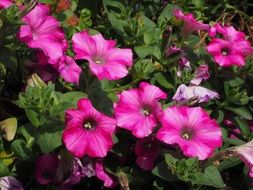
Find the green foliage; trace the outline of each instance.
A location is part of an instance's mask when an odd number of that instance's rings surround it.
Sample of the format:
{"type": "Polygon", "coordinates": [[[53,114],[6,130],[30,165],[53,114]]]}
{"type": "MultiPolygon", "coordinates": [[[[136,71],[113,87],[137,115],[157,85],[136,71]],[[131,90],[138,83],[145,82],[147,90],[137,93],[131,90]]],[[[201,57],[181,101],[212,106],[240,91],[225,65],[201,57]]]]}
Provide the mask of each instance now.
{"type": "Polygon", "coordinates": [[[153,170],[152,173],[157,176],[167,181],[174,181],[181,180],[185,182],[189,183],[193,186],[198,185],[196,186],[201,187],[203,185],[209,186],[217,188],[222,188],[224,187],[224,183],[219,171],[216,167],[211,165],[205,168],[204,171],[199,167],[199,162],[197,158],[181,159],[177,159],[170,154],[169,153],[165,153],[165,161],[161,161],[153,170]],[[176,174],[177,178],[174,178],[176,174]]]}

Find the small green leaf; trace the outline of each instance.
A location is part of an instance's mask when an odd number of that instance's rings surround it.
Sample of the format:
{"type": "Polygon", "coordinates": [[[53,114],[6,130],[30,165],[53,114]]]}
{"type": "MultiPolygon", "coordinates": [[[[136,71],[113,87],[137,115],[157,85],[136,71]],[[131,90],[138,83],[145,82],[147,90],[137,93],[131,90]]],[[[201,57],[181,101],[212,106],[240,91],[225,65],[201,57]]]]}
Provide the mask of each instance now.
{"type": "Polygon", "coordinates": [[[235,119],[236,126],[238,126],[243,135],[248,136],[251,134],[251,131],[248,124],[244,119],[239,117],[240,116],[237,116],[233,119],[235,119]]]}
{"type": "Polygon", "coordinates": [[[39,133],[36,139],[37,144],[39,145],[42,152],[45,153],[49,153],[51,152],[58,147],[62,145],[61,139],[62,135],[62,128],[63,128],[60,124],[59,126],[55,125],[49,125],[48,123],[48,126],[42,126],[41,129],[42,129],[39,133]]]}
{"type": "Polygon", "coordinates": [[[163,161],[161,161],[161,163],[160,161],[152,171],[153,175],[157,176],[167,181],[178,181],[178,178],[169,171],[167,164],[163,161]]]}
{"type": "Polygon", "coordinates": [[[175,87],[170,83],[169,83],[162,73],[158,72],[160,73],[156,73],[154,76],[157,82],[163,87],[168,89],[172,89],[175,87]]]}
{"type": "Polygon", "coordinates": [[[195,177],[192,183],[199,184],[210,186],[217,188],[224,188],[224,186],[225,186],[222,178],[218,170],[215,166],[209,166],[205,169],[204,173],[199,172],[194,175],[195,177]]]}
{"type": "Polygon", "coordinates": [[[226,159],[220,163],[220,165],[218,167],[219,171],[222,171],[229,168],[233,167],[241,163],[241,160],[239,158],[233,157],[229,157],[231,158],[226,159]]]}
{"type": "Polygon", "coordinates": [[[32,153],[31,149],[27,148],[26,146],[26,142],[22,140],[16,140],[14,141],[13,141],[11,145],[11,149],[15,154],[16,155],[22,159],[25,160],[29,159],[31,154],[32,154],[32,153]]]}
{"type": "Polygon", "coordinates": [[[34,111],[30,109],[26,109],[25,111],[28,118],[32,124],[36,127],[38,127],[40,124],[40,122],[38,118],[38,113],[37,113],[34,111]]]}
{"type": "Polygon", "coordinates": [[[233,112],[247,120],[252,120],[252,116],[248,109],[246,107],[242,106],[243,107],[226,107],[224,108],[233,112]]]}

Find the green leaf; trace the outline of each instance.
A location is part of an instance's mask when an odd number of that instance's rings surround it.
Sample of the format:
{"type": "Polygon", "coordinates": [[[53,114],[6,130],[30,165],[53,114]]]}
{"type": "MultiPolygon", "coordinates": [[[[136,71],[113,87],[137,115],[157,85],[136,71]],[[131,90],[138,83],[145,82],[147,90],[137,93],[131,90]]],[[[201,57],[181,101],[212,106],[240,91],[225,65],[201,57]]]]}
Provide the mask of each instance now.
{"type": "Polygon", "coordinates": [[[178,159],[174,158],[171,154],[167,153],[165,153],[165,161],[169,166],[173,165],[177,165],[176,164],[178,161],[178,159]]]}
{"type": "Polygon", "coordinates": [[[150,74],[154,71],[154,64],[153,64],[151,59],[145,59],[137,61],[134,65],[134,75],[136,75],[136,79],[138,76],[139,78],[148,79],[150,74]]]}
{"type": "Polygon", "coordinates": [[[226,107],[224,108],[233,112],[247,120],[252,120],[252,116],[248,109],[246,107],[242,106],[243,107],[226,107]]]}
{"type": "Polygon", "coordinates": [[[38,127],[40,124],[40,122],[38,118],[38,113],[37,113],[34,111],[30,109],[26,109],[25,111],[28,118],[32,124],[36,127],[38,127]]]}
{"type": "Polygon", "coordinates": [[[88,92],[88,96],[95,108],[101,112],[102,112],[108,115],[112,115],[113,107],[113,103],[106,92],[102,90],[100,82],[97,79],[93,81],[93,82],[89,87],[88,92]]]}
{"type": "Polygon", "coordinates": [[[218,167],[219,171],[222,171],[235,166],[241,163],[241,160],[238,158],[234,157],[230,157],[230,158],[223,160],[218,167]]]}
{"type": "Polygon", "coordinates": [[[79,99],[87,97],[87,94],[83,92],[79,91],[71,91],[73,92],[68,92],[60,96],[59,101],[60,102],[70,102],[74,104],[75,106],[76,104],[79,99]]]}
{"type": "Polygon", "coordinates": [[[40,3],[53,4],[56,2],[53,0],[39,0],[40,3]]]}
{"type": "Polygon", "coordinates": [[[31,154],[32,154],[32,153],[31,149],[27,148],[26,146],[26,142],[22,140],[18,140],[20,139],[13,141],[11,145],[11,149],[15,154],[16,155],[22,159],[25,160],[29,159],[31,154]]]}
{"type": "Polygon", "coordinates": [[[58,147],[62,145],[61,136],[62,138],[62,130],[63,126],[59,125],[49,125],[48,123],[48,126],[43,126],[41,127],[42,131],[40,131],[36,139],[37,144],[39,145],[42,152],[45,153],[49,153],[56,149],[58,147]]]}
{"type": "Polygon", "coordinates": [[[162,179],[166,180],[167,181],[173,182],[174,181],[178,181],[178,178],[169,171],[167,164],[163,161],[161,161],[161,163],[160,161],[152,171],[152,174],[161,178],[162,179]]]}
{"type": "Polygon", "coordinates": [[[146,58],[148,55],[152,55],[156,57],[158,59],[162,58],[161,57],[161,51],[159,47],[155,46],[136,46],[134,49],[138,56],[142,59],[146,58]]]}
{"type": "Polygon", "coordinates": [[[236,87],[241,85],[244,84],[244,80],[240,79],[242,78],[236,77],[235,79],[228,81],[228,84],[232,87],[236,87]]]}
{"type": "Polygon", "coordinates": [[[13,175],[9,170],[7,166],[2,159],[1,161],[0,159],[0,177],[9,176],[13,175]]]}
{"type": "Polygon", "coordinates": [[[159,72],[154,75],[154,76],[157,82],[163,87],[169,89],[173,89],[174,87],[171,83],[170,84],[161,72],[159,72]]]}
{"type": "Polygon", "coordinates": [[[181,8],[177,5],[171,4],[167,4],[165,8],[163,10],[158,19],[158,25],[160,26],[164,23],[165,25],[167,21],[172,19],[173,15],[173,9],[177,8],[181,8]]]}
{"type": "Polygon", "coordinates": [[[145,45],[149,45],[156,44],[158,43],[162,36],[162,34],[161,29],[157,28],[153,29],[151,28],[145,32],[143,37],[144,39],[144,41],[145,45]]]}
{"type": "Polygon", "coordinates": [[[235,119],[236,126],[237,126],[239,127],[241,132],[242,132],[242,134],[246,136],[250,136],[251,132],[251,131],[247,122],[243,119],[238,116],[237,116],[233,119],[235,119]]]}
{"type": "Polygon", "coordinates": [[[224,188],[224,186],[225,186],[222,178],[218,170],[215,166],[209,166],[205,169],[204,173],[199,172],[194,175],[195,177],[193,181],[194,184],[200,184],[210,186],[217,188],[224,188]]]}

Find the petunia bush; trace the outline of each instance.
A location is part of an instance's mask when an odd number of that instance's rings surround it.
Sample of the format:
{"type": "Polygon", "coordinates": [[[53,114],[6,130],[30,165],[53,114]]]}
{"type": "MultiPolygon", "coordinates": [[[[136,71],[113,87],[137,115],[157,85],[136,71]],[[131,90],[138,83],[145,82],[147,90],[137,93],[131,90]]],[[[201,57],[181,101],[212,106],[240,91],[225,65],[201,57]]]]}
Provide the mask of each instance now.
{"type": "Polygon", "coordinates": [[[135,190],[150,189],[154,190],[169,189],[181,190],[190,189],[253,189],[253,89],[252,4],[248,1],[232,1],[175,0],[171,1],[159,0],[96,0],[92,1],[72,0],[0,0],[0,190],[33,190],[108,189],[135,190]]]}

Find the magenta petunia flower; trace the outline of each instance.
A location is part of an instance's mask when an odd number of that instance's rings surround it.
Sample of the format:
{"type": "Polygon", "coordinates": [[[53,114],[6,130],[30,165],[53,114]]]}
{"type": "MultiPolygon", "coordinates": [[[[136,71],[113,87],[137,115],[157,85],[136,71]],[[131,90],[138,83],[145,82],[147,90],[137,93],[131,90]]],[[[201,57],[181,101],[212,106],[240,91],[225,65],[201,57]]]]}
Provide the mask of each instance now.
{"type": "Polygon", "coordinates": [[[197,99],[199,103],[206,102],[207,102],[212,99],[217,98],[219,97],[218,93],[215,92],[203,87],[199,86],[186,86],[185,84],[181,84],[178,88],[176,92],[172,98],[174,100],[178,102],[186,101],[192,99],[192,98],[196,98],[197,99]]]}
{"type": "Polygon", "coordinates": [[[45,55],[49,57],[49,62],[54,65],[64,54],[67,48],[67,42],[63,31],[60,27],[60,23],[52,16],[50,16],[50,12],[48,7],[39,3],[34,9],[25,16],[22,20],[25,24],[21,26],[17,36],[18,36],[19,40],[27,44],[31,48],[41,49],[45,54],[45,55]]]}
{"type": "Polygon", "coordinates": [[[134,151],[137,156],[136,162],[138,166],[144,170],[152,170],[154,167],[154,163],[156,159],[159,155],[161,148],[159,143],[156,139],[152,138],[144,138],[138,140],[135,145],[134,151]]]}
{"type": "Polygon", "coordinates": [[[210,28],[211,27],[207,24],[202,23],[196,20],[192,14],[190,13],[185,15],[180,9],[174,9],[173,12],[174,16],[178,19],[182,20],[183,21],[183,25],[182,32],[183,37],[187,37],[190,34],[195,31],[202,30],[206,30],[207,32],[210,28]]]}
{"type": "Polygon", "coordinates": [[[230,41],[226,41],[222,39],[221,39],[216,38],[211,40],[207,47],[207,51],[212,55],[214,59],[219,65],[224,67],[234,65],[241,66],[245,65],[245,53],[244,53],[242,48],[236,43],[230,41]]]}
{"type": "Polygon", "coordinates": [[[58,65],[57,64],[57,69],[61,77],[66,81],[70,83],[80,84],[79,83],[79,78],[82,70],[79,65],[77,65],[75,61],[70,57],[66,55],[64,61],[60,61],[58,65]]]}
{"type": "Polygon", "coordinates": [[[222,26],[218,23],[219,24],[216,24],[211,28],[209,32],[209,36],[213,38],[207,47],[207,51],[211,54],[216,62],[221,66],[227,66],[236,65],[241,66],[245,65],[245,58],[251,54],[253,53],[253,48],[251,47],[251,43],[247,40],[244,33],[236,30],[233,26],[222,26]],[[217,38],[215,37],[220,37],[221,35],[221,38],[217,38]],[[217,35],[219,34],[220,36],[217,35]]]}
{"type": "Polygon", "coordinates": [[[212,27],[210,28],[209,33],[208,33],[210,37],[215,38],[217,34],[220,34],[224,40],[231,41],[238,41],[245,40],[245,34],[242,32],[238,31],[232,26],[221,26],[219,22],[212,27]]]}
{"type": "Polygon", "coordinates": [[[1,177],[0,180],[0,189],[3,190],[24,190],[23,186],[22,188],[22,183],[18,181],[18,180],[11,176],[4,176],[6,177],[1,177]]]}
{"type": "Polygon", "coordinates": [[[251,141],[243,145],[242,145],[231,149],[234,150],[237,155],[238,155],[248,168],[249,170],[249,175],[252,179],[253,177],[253,140],[251,140],[251,141]]]}
{"type": "Polygon", "coordinates": [[[57,170],[59,162],[57,155],[49,154],[47,155],[43,155],[38,157],[36,161],[36,165],[35,178],[40,184],[47,184],[51,182],[55,182],[57,179],[57,170]]]}
{"type": "Polygon", "coordinates": [[[114,132],[116,125],[116,121],[112,118],[107,116],[102,113],[97,111],[92,105],[90,101],[86,98],[83,98],[78,101],[77,105],[77,109],[68,109],[65,113],[66,128],[63,133],[63,141],[67,148],[74,156],[78,157],[82,157],[86,154],[91,157],[105,157],[113,145],[113,141],[112,136],[114,132]]]}
{"type": "Polygon", "coordinates": [[[10,0],[1,0],[0,3],[0,9],[3,8],[7,8],[12,5],[12,1],[10,0]]]}
{"type": "Polygon", "coordinates": [[[166,99],[167,95],[161,90],[157,87],[149,84],[145,82],[141,82],[138,89],[133,89],[122,92],[119,96],[119,101],[115,107],[115,117],[117,121],[117,126],[130,130],[134,136],[141,138],[149,136],[152,132],[159,122],[159,118],[162,113],[162,109],[159,100],[166,99]]]}
{"type": "Polygon", "coordinates": [[[214,150],[222,145],[222,135],[221,130],[216,121],[210,118],[207,112],[206,112],[200,107],[194,107],[196,108],[182,106],[178,107],[174,106],[166,109],[162,118],[161,117],[162,126],[159,130],[157,134],[157,138],[162,141],[168,144],[178,144],[182,151],[185,156],[194,157],[198,157],[201,161],[209,157],[213,154],[214,150]]]}
{"type": "Polygon", "coordinates": [[[210,77],[208,65],[204,64],[202,65],[200,65],[197,69],[194,74],[194,78],[189,82],[193,85],[199,85],[203,80],[207,80],[210,77]]]}
{"type": "Polygon", "coordinates": [[[97,76],[99,80],[107,79],[110,80],[116,80],[125,77],[128,73],[127,67],[132,66],[133,62],[133,57],[131,49],[121,49],[115,47],[116,42],[112,40],[105,40],[101,34],[97,34],[92,36],[89,35],[87,31],[85,31],[74,34],[72,39],[73,43],[73,49],[76,54],[76,59],[84,59],[88,61],[92,73],[97,76]]]}

